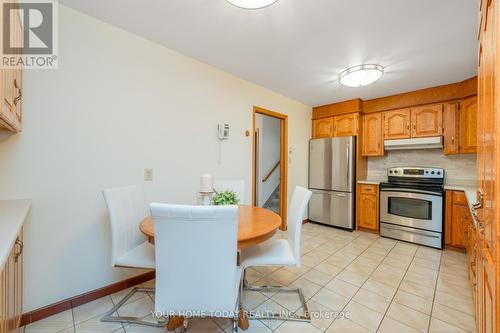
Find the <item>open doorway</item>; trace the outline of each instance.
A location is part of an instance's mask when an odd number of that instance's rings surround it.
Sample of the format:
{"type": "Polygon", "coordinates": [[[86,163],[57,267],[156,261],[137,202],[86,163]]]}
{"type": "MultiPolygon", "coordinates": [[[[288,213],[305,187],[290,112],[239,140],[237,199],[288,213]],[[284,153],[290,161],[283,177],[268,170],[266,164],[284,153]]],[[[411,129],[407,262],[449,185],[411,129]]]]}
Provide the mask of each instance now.
{"type": "Polygon", "coordinates": [[[256,107],[253,108],[253,127],[252,192],[252,203],[254,206],[261,207],[274,211],[282,217],[282,230],[286,230],[287,197],[288,149],[287,139],[288,135],[287,130],[287,116],[282,114],[256,107]]]}

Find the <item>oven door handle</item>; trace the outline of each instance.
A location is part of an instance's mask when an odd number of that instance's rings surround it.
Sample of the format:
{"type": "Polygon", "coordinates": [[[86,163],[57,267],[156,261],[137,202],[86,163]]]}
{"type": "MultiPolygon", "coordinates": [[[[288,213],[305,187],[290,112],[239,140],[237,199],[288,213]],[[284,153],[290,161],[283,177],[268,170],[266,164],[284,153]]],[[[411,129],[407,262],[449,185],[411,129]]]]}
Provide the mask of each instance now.
{"type": "Polygon", "coordinates": [[[438,236],[432,235],[421,232],[419,232],[411,230],[404,230],[400,228],[390,226],[386,224],[384,224],[384,228],[390,229],[398,231],[402,231],[418,235],[427,237],[436,238],[441,238],[438,236]]]}
{"type": "Polygon", "coordinates": [[[394,192],[407,193],[426,194],[436,196],[441,196],[443,195],[435,192],[420,190],[412,189],[392,188],[383,188],[379,190],[382,192],[394,192]]]}

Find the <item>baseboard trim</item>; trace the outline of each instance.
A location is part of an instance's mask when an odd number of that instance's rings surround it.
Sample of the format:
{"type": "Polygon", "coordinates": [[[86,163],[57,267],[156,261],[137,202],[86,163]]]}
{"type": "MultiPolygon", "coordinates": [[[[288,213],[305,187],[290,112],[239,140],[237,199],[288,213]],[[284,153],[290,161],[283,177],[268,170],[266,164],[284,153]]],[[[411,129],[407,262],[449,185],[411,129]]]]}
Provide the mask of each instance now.
{"type": "Polygon", "coordinates": [[[72,297],[30,312],[24,313],[22,316],[20,325],[23,326],[40,320],[83,304],[128,288],[155,278],[155,271],[151,271],[146,273],[115,283],[109,285],[89,292],[72,297]]]}
{"type": "Polygon", "coordinates": [[[305,224],[309,223],[309,219],[305,219],[304,221],[303,219],[303,224],[305,224]]]}

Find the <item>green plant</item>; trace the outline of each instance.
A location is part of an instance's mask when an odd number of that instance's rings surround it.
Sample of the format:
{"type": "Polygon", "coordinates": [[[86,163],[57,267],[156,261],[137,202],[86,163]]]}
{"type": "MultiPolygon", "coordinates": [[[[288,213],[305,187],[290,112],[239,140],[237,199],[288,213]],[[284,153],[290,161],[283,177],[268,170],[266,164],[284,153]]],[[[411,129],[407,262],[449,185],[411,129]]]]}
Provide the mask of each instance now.
{"type": "Polygon", "coordinates": [[[233,191],[228,190],[224,191],[216,192],[212,199],[214,205],[236,205],[240,202],[239,201],[237,194],[233,191]]]}

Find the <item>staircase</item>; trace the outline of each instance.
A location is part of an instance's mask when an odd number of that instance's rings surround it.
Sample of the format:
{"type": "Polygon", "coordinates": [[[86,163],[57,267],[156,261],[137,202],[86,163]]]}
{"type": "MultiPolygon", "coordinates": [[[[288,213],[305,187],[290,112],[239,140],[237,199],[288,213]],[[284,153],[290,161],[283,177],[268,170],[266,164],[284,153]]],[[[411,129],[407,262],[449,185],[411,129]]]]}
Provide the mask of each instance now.
{"type": "Polygon", "coordinates": [[[264,208],[268,209],[278,214],[280,214],[280,187],[278,184],[278,187],[274,190],[272,194],[266,202],[263,207],[264,208]]]}

